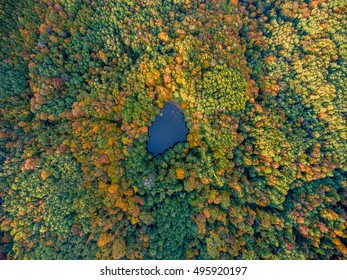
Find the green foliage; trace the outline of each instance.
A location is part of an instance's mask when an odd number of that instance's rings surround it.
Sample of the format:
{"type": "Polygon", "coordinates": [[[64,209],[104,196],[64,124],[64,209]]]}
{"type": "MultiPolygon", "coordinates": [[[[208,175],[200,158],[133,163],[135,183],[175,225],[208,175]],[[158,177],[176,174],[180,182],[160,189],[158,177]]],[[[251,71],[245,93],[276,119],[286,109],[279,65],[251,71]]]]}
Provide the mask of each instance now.
{"type": "Polygon", "coordinates": [[[148,229],[150,235],[148,255],[147,257],[151,259],[186,259],[186,251],[189,246],[189,240],[193,239],[197,232],[196,227],[192,220],[192,210],[184,194],[183,195],[173,196],[167,198],[161,203],[154,206],[152,210],[155,214],[154,222],[148,229]]]}
{"type": "Polygon", "coordinates": [[[5,215],[9,218],[14,220],[10,227],[10,232],[14,240],[13,251],[13,257],[17,259],[45,258],[65,258],[61,251],[59,244],[65,243],[70,238],[71,230],[76,220],[78,209],[73,209],[73,203],[74,197],[78,197],[82,191],[80,187],[82,180],[78,165],[72,157],[67,155],[47,155],[43,154],[39,159],[29,158],[23,163],[22,172],[19,171],[8,191],[3,204],[5,215]],[[35,243],[40,243],[40,240],[45,240],[46,247],[35,247],[35,243]],[[43,253],[47,250],[51,250],[56,256],[43,253]],[[58,244],[56,238],[61,241],[58,244]]]}
{"type": "Polygon", "coordinates": [[[241,72],[227,66],[226,64],[214,66],[211,71],[204,73],[201,81],[201,85],[197,85],[197,90],[201,95],[199,103],[201,110],[205,111],[208,114],[217,111],[240,111],[244,109],[248,97],[245,93],[246,87],[245,75],[241,72]]]}
{"type": "Polygon", "coordinates": [[[24,93],[27,87],[26,74],[25,69],[20,65],[16,65],[12,66],[11,64],[2,62],[0,64],[0,100],[5,101],[5,99],[14,96],[20,97],[19,96],[24,93]]]}

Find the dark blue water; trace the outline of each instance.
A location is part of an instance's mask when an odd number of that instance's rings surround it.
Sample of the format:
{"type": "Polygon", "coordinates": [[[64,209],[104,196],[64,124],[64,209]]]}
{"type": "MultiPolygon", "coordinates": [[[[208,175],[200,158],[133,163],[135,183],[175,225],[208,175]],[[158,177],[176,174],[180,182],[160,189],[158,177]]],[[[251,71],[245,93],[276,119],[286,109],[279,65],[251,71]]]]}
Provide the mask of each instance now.
{"type": "Polygon", "coordinates": [[[147,150],[154,155],[163,154],[167,150],[172,147],[179,142],[185,142],[188,133],[188,129],[184,120],[184,115],[180,108],[172,102],[168,102],[162,109],[160,113],[152,124],[149,128],[149,139],[147,143],[147,150]]]}

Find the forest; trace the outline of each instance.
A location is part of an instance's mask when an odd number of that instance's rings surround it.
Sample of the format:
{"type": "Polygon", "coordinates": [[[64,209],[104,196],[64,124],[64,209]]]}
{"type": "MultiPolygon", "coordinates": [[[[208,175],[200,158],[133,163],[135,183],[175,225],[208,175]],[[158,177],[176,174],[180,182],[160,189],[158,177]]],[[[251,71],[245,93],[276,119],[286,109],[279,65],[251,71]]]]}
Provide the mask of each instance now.
{"type": "Polygon", "coordinates": [[[259,260],[296,259],[347,259],[347,0],[8,0],[0,0],[0,259],[126,259],[169,260],[242,259],[259,260]],[[146,149],[149,128],[167,102],[179,103],[189,131],[186,140],[155,156],[146,149]]]}

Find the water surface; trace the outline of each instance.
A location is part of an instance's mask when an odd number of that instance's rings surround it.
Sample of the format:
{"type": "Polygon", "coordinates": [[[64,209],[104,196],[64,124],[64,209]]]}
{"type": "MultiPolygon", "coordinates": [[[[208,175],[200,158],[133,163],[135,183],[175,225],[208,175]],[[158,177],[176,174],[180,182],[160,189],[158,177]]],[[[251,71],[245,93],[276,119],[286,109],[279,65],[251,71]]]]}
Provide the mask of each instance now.
{"type": "Polygon", "coordinates": [[[179,142],[185,142],[188,133],[188,129],[184,120],[184,115],[181,109],[177,105],[172,102],[167,102],[156,119],[149,128],[149,139],[147,143],[147,148],[154,156],[163,153],[168,149],[172,147],[179,142]]]}

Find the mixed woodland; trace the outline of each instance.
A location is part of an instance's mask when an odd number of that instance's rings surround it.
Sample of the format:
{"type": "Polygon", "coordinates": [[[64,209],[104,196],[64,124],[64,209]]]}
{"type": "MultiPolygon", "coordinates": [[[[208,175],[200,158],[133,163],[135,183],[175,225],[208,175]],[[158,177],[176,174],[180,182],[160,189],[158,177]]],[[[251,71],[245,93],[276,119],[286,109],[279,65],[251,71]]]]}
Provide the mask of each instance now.
{"type": "Polygon", "coordinates": [[[0,259],[347,259],[347,0],[49,0],[0,0],[0,259]],[[170,101],[178,103],[184,114],[189,133],[186,141],[155,157],[147,151],[148,129],[165,104],[170,101]]]}

